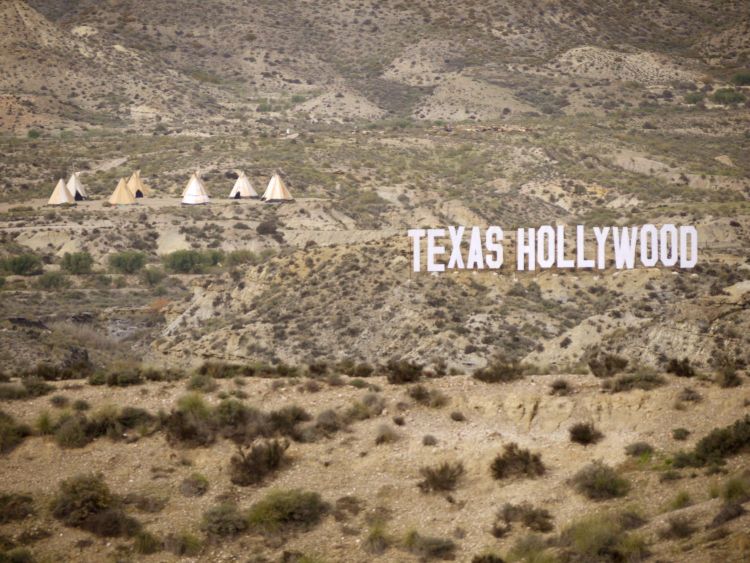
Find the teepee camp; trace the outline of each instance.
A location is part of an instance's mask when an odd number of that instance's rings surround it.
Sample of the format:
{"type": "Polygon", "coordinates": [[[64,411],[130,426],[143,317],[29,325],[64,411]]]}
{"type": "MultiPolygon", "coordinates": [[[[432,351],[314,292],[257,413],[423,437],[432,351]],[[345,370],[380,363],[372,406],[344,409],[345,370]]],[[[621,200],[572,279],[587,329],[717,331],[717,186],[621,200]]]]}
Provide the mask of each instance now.
{"type": "Polygon", "coordinates": [[[125,179],[121,178],[115,190],[109,199],[109,203],[113,205],[126,205],[135,204],[136,200],[134,196],[128,188],[125,179]]]}
{"type": "Polygon", "coordinates": [[[292,201],[294,200],[283,181],[278,173],[274,173],[261,199],[269,203],[277,202],[292,201]]]}
{"type": "Polygon", "coordinates": [[[59,180],[48,201],[48,205],[59,205],[73,203],[75,202],[74,198],[68,190],[63,179],[59,179],[59,180]]]}
{"type": "Polygon", "coordinates": [[[190,179],[184,191],[183,190],[182,204],[190,205],[203,204],[209,203],[210,198],[197,172],[192,174],[190,179]]]}
{"type": "Polygon", "coordinates": [[[127,187],[135,198],[140,198],[152,196],[152,192],[150,188],[144,184],[140,177],[140,170],[136,170],[131,176],[127,182],[127,187]]]}
{"type": "Polygon", "coordinates": [[[229,195],[229,199],[252,198],[258,198],[258,195],[244,171],[241,171],[229,195]]]}
{"type": "Polygon", "coordinates": [[[88,195],[84,186],[80,181],[79,177],[80,173],[75,171],[71,176],[67,183],[67,188],[69,192],[74,198],[77,201],[87,199],[88,195]]]}

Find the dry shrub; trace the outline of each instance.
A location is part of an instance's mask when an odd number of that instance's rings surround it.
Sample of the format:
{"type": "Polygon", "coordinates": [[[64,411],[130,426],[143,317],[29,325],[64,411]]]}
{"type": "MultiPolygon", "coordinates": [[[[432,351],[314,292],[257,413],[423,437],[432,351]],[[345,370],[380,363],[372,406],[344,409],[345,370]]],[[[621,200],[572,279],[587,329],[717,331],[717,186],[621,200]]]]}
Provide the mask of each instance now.
{"type": "Polygon", "coordinates": [[[494,460],[491,466],[492,475],[497,480],[517,476],[524,476],[534,478],[542,475],[547,471],[541,459],[541,454],[537,453],[532,453],[526,449],[522,449],[515,443],[505,444],[503,453],[497,456],[494,460]]]}
{"type": "Polygon", "coordinates": [[[428,492],[451,491],[455,489],[459,479],[465,472],[463,464],[460,462],[451,463],[447,461],[433,467],[422,467],[420,470],[423,479],[418,485],[421,491],[426,493],[428,492]]]}

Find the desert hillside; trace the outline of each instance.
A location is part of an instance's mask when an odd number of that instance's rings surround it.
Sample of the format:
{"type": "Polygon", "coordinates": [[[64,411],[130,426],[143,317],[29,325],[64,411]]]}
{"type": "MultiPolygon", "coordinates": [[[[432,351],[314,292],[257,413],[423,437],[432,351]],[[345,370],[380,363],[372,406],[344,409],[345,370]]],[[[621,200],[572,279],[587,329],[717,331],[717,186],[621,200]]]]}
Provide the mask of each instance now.
{"type": "Polygon", "coordinates": [[[440,0],[233,1],[229,0],[6,0],[0,3],[0,484],[0,561],[237,561],[297,563],[457,561],[470,563],[744,562],[750,559],[750,16],[745,1],[607,2],[599,0],[453,3],[440,0]],[[516,271],[516,229],[552,225],[569,233],[562,255],[574,256],[576,225],[585,226],[588,252],[597,247],[593,227],[632,228],[650,224],[695,227],[697,244],[694,268],[658,264],[618,270],[611,247],[602,252],[603,268],[573,267],[516,271]],[[458,226],[505,229],[505,265],[498,269],[414,272],[410,230],[458,226]],[[236,184],[262,195],[275,174],[293,198],[282,203],[228,196],[236,184]],[[53,189],[76,172],[87,197],[76,202],[63,183],[54,193],[71,202],[50,206],[53,189]],[[189,187],[203,205],[184,205],[183,190],[189,187]]]}

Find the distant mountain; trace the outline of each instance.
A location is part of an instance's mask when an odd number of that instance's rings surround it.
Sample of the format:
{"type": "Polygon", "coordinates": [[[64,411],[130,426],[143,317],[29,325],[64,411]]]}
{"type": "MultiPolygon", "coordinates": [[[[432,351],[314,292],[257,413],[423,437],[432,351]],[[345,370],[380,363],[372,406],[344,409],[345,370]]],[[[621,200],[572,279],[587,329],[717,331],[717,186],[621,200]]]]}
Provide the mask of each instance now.
{"type": "Polygon", "coordinates": [[[494,1],[458,5],[445,1],[405,2],[390,0],[333,3],[317,0],[311,2],[191,0],[137,2],[130,0],[8,0],[0,5],[0,59],[4,71],[0,79],[0,130],[21,131],[33,127],[128,126],[141,131],[164,127],[221,131],[308,121],[352,121],[394,118],[461,120],[500,119],[518,112],[567,113],[609,111],[635,104],[667,88],[701,87],[709,79],[720,82],[748,62],[750,21],[745,2],[640,2],[618,3],[588,0],[561,3],[494,1]]]}

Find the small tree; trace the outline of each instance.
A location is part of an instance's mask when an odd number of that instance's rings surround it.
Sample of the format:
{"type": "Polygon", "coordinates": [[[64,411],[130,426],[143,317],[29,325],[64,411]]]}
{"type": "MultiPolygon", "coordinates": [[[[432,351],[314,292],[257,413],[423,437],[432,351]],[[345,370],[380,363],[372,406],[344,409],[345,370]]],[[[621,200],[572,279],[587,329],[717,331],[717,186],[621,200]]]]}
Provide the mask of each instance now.
{"type": "Polygon", "coordinates": [[[2,264],[4,269],[12,274],[25,276],[38,275],[43,272],[43,267],[41,259],[37,256],[29,253],[25,253],[5,259],[2,264]]]}
{"type": "Polygon", "coordinates": [[[70,274],[77,275],[89,274],[91,271],[93,263],[93,257],[87,252],[78,252],[76,253],[65,253],[61,263],[61,268],[70,274]]]}
{"type": "Polygon", "coordinates": [[[146,255],[137,251],[125,251],[109,255],[109,261],[110,267],[118,273],[127,274],[132,274],[136,273],[142,269],[146,262],[146,255]]]}

